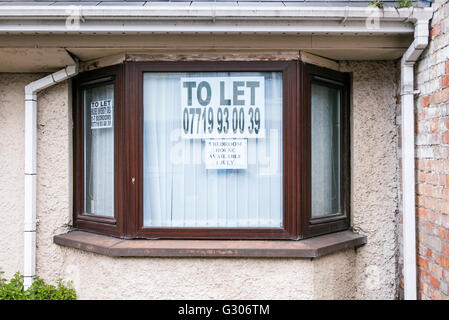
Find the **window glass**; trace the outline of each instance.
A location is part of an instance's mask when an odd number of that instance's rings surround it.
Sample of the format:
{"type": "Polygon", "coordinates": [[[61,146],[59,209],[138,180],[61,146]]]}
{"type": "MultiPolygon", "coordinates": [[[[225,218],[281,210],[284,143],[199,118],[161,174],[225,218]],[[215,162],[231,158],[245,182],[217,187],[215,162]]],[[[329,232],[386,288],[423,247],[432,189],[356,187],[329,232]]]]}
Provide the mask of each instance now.
{"type": "Polygon", "coordinates": [[[144,73],[143,88],[144,127],[143,138],[143,209],[145,227],[282,227],[282,72],[251,72],[144,73]]]}
{"type": "Polygon", "coordinates": [[[108,84],[84,89],[84,165],[85,169],[84,190],[84,213],[98,216],[113,217],[114,213],[114,129],[113,109],[114,111],[114,93],[113,84],[108,84]]]}
{"type": "Polygon", "coordinates": [[[311,100],[311,109],[312,127],[311,131],[312,167],[312,188],[311,192],[312,204],[312,218],[320,217],[341,212],[340,203],[340,97],[341,91],[337,89],[315,83],[312,83],[311,100]]]}

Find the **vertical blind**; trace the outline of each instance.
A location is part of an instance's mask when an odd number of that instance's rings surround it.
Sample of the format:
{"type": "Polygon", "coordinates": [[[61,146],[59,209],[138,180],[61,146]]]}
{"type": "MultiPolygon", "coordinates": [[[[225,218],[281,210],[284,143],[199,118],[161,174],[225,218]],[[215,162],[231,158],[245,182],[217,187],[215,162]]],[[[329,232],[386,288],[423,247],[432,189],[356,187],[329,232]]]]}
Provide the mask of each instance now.
{"type": "Polygon", "coordinates": [[[157,73],[147,72],[143,78],[143,107],[144,111],[143,152],[144,173],[143,189],[144,227],[282,227],[282,73],[274,72],[223,72],[157,73]],[[265,81],[265,124],[266,134],[264,138],[247,138],[247,169],[206,169],[204,159],[205,139],[186,139],[182,133],[181,78],[216,77],[224,78],[239,76],[263,76],[265,81]]]}
{"type": "MultiPolygon", "coordinates": [[[[247,72],[193,73],[144,73],[144,92],[144,181],[143,186],[144,212],[144,227],[282,227],[282,74],[274,72],[247,72]],[[205,139],[187,139],[182,137],[181,78],[263,76],[265,80],[265,138],[247,138],[247,169],[206,169],[204,159],[205,139]]],[[[340,90],[313,82],[311,90],[312,110],[312,217],[320,217],[340,212],[340,90]]],[[[114,126],[92,129],[91,116],[91,103],[96,101],[111,100],[113,109],[113,83],[84,89],[85,122],[84,131],[85,200],[84,211],[88,214],[109,217],[114,217],[114,126]]]]}
{"type": "Polygon", "coordinates": [[[320,217],[340,212],[340,93],[341,90],[318,84],[312,82],[311,95],[311,116],[312,120],[311,139],[312,156],[311,154],[312,170],[312,217],[320,217]]]}
{"type": "Polygon", "coordinates": [[[114,107],[114,93],[113,84],[109,84],[86,89],[84,91],[84,164],[85,169],[84,202],[84,212],[87,214],[109,217],[114,217],[114,121],[112,118],[112,125],[108,127],[93,128],[92,123],[92,109],[91,104],[95,102],[108,100],[112,100],[112,111],[114,107]]]}

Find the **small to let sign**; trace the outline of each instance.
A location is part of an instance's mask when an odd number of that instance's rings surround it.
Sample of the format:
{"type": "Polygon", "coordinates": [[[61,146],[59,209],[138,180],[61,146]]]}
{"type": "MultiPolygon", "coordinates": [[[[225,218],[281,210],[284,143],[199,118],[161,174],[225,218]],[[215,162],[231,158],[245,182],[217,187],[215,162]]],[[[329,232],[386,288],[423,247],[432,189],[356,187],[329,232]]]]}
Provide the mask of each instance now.
{"type": "Polygon", "coordinates": [[[110,128],[112,127],[113,117],[113,102],[111,98],[107,100],[103,100],[95,101],[91,102],[90,109],[91,107],[91,129],[95,129],[110,128]]]}
{"type": "Polygon", "coordinates": [[[265,138],[265,99],[264,76],[238,76],[236,77],[203,77],[181,78],[181,103],[182,137],[186,139],[234,138],[265,138]]]}
{"type": "Polygon", "coordinates": [[[205,161],[206,169],[247,169],[247,139],[205,139],[205,161]]]}

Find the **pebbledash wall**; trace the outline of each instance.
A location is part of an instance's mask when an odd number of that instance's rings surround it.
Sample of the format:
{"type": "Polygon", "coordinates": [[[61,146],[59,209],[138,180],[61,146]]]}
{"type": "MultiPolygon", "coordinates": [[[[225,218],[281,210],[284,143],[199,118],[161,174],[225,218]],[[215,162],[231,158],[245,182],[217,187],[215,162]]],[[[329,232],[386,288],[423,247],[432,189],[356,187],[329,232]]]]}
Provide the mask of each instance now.
{"type": "MultiPolygon", "coordinates": [[[[418,299],[449,299],[449,45],[449,1],[436,0],[432,6],[434,10],[434,15],[431,21],[431,28],[429,45],[423,53],[415,67],[415,88],[420,91],[415,100],[416,190],[417,239],[418,289],[418,299]]],[[[402,242],[402,226],[400,216],[398,220],[399,241],[402,242]]],[[[402,275],[402,251],[401,254],[399,268],[402,275]]]]}
{"type": "MultiPolygon", "coordinates": [[[[392,61],[374,62],[340,62],[341,71],[353,71],[351,124],[352,224],[355,231],[367,235],[368,244],[356,250],[351,249],[317,259],[201,258],[111,258],[53,244],[53,236],[70,230],[72,217],[72,182],[71,91],[69,80],[48,89],[38,95],[37,217],[39,221],[37,231],[37,275],[51,282],[59,278],[72,281],[80,299],[142,299],[213,299],[392,299],[397,298],[399,289],[397,227],[399,168],[397,155],[398,129],[396,122],[396,98],[398,79],[397,64],[392,61]]],[[[43,74],[2,74],[0,76],[0,267],[8,278],[15,272],[23,270],[23,239],[24,85],[43,76],[43,74]]]]}

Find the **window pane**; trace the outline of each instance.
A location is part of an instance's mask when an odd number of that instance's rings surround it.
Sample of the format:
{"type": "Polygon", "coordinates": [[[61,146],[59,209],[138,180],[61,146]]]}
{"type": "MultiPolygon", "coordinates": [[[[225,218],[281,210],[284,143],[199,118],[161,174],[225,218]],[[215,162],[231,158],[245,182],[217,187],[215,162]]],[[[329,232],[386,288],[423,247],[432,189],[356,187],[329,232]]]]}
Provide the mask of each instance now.
{"type": "Polygon", "coordinates": [[[144,226],[149,227],[282,227],[282,73],[260,72],[205,72],[201,73],[144,73],[144,98],[144,148],[143,184],[144,226]]]}
{"type": "Polygon", "coordinates": [[[113,118],[114,102],[114,95],[113,84],[107,84],[84,90],[84,113],[85,117],[84,124],[84,166],[85,170],[84,189],[84,211],[87,214],[109,217],[114,217],[114,199],[113,195],[114,185],[114,122],[113,118]]]}
{"type": "Polygon", "coordinates": [[[320,217],[340,212],[340,94],[340,90],[313,83],[312,86],[311,99],[312,135],[311,139],[312,157],[312,218],[320,217]]]}

